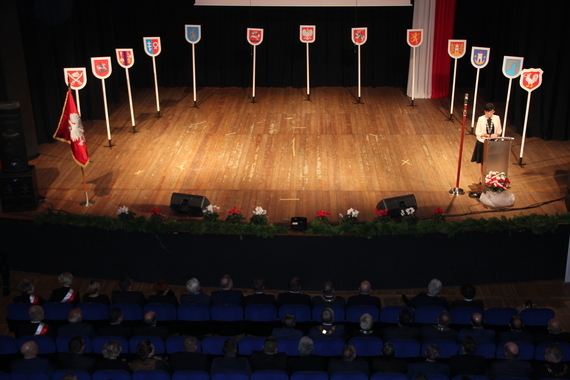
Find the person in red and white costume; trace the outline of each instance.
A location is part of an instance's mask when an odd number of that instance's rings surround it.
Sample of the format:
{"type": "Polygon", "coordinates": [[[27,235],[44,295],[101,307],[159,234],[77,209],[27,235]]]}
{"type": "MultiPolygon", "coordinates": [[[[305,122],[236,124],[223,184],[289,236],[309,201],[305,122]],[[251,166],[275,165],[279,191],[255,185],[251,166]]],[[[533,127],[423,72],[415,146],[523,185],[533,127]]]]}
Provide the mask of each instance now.
{"type": "Polygon", "coordinates": [[[40,296],[35,293],[35,287],[34,283],[30,280],[26,279],[22,279],[18,285],[18,289],[22,294],[13,298],[13,303],[27,303],[41,305],[46,301],[40,296]]]}

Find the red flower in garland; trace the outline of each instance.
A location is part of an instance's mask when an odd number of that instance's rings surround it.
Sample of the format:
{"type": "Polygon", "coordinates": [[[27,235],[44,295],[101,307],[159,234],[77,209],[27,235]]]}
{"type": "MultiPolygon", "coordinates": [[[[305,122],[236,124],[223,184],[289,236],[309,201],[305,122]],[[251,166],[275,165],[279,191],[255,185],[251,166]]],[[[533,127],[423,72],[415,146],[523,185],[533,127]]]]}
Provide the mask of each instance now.
{"type": "Polygon", "coordinates": [[[151,211],[151,215],[161,215],[161,209],[159,208],[153,208],[149,211],[151,211]]]}
{"type": "Polygon", "coordinates": [[[317,217],[322,218],[329,218],[331,216],[331,212],[327,212],[322,210],[319,210],[316,214],[317,217]]]}
{"type": "Polygon", "coordinates": [[[434,214],[439,215],[443,215],[444,210],[443,209],[438,207],[438,208],[435,209],[434,214]]]}
{"type": "Polygon", "coordinates": [[[240,214],[241,216],[241,210],[237,209],[237,208],[235,205],[233,208],[229,210],[228,214],[231,215],[236,214],[240,214]]]}
{"type": "Polygon", "coordinates": [[[388,214],[388,210],[384,209],[382,210],[378,210],[376,207],[374,210],[377,216],[380,217],[387,216],[388,214]]]}

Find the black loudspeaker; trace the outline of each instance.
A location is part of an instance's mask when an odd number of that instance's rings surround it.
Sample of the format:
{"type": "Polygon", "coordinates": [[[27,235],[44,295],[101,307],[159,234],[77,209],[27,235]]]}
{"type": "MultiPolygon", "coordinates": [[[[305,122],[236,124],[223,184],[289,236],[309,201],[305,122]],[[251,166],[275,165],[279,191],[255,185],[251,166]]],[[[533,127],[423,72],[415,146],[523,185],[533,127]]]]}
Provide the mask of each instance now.
{"type": "Polygon", "coordinates": [[[17,173],[5,172],[0,172],[0,195],[3,212],[32,211],[37,209],[39,198],[37,186],[36,174],[34,166],[29,166],[29,170],[17,173]]]}
{"type": "Polygon", "coordinates": [[[2,171],[7,172],[23,172],[29,170],[28,159],[21,117],[20,106],[18,102],[0,102],[0,163],[2,171]]]}
{"type": "Polygon", "coordinates": [[[171,199],[170,208],[177,213],[183,214],[187,214],[188,216],[199,217],[203,216],[203,211],[206,207],[210,205],[209,201],[206,197],[197,195],[193,195],[177,193],[173,193],[171,199]]]}
{"type": "Polygon", "coordinates": [[[392,218],[396,219],[401,217],[401,211],[406,209],[412,207],[417,211],[417,204],[414,194],[384,199],[379,202],[376,207],[379,210],[388,210],[388,215],[392,218]]]}
{"type": "Polygon", "coordinates": [[[305,231],[307,227],[307,218],[303,217],[295,217],[291,218],[291,230],[296,231],[305,231]]]}

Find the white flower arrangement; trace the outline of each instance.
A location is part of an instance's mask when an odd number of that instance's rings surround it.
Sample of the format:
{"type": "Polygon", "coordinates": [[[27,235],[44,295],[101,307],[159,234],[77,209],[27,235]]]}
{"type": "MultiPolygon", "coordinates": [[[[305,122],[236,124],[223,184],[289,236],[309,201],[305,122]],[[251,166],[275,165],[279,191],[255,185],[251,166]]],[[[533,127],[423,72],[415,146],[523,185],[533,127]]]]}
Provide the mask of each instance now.
{"type": "Polygon", "coordinates": [[[342,222],[349,223],[354,223],[358,222],[358,219],[357,219],[359,212],[358,210],[351,208],[347,210],[347,214],[344,217],[342,213],[339,213],[339,217],[341,218],[342,222]]]}
{"type": "Polygon", "coordinates": [[[253,211],[253,215],[250,219],[250,224],[259,225],[267,225],[268,223],[267,211],[262,208],[263,207],[257,206],[253,211]]]}
{"type": "Polygon", "coordinates": [[[401,212],[401,216],[413,216],[416,210],[412,207],[408,207],[410,208],[402,209],[401,212]]]}
{"type": "Polygon", "coordinates": [[[256,215],[266,215],[267,211],[262,208],[263,207],[258,206],[253,210],[253,214],[256,215]]]}
{"type": "Polygon", "coordinates": [[[215,205],[208,205],[203,211],[204,213],[208,213],[212,214],[218,212],[216,211],[220,209],[221,208],[215,205]]]}
{"type": "Polygon", "coordinates": [[[129,214],[129,210],[127,206],[124,205],[124,206],[118,208],[117,213],[117,215],[124,214],[129,214]]]}
{"type": "Polygon", "coordinates": [[[124,220],[130,220],[134,219],[134,217],[135,213],[129,210],[127,206],[124,205],[124,206],[118,208],[117,213],[119,219],[124,220]]]}

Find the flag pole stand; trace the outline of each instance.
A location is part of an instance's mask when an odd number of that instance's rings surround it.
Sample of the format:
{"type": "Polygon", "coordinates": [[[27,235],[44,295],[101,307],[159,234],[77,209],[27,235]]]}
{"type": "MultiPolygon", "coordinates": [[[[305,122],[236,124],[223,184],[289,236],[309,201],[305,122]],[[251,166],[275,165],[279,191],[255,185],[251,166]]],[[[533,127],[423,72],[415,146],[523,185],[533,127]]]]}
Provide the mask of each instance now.
{"type": "Polygon", "coordinates": [[[108,147],[112,149],[113,145],[114,146],[116,145],[112,144],[112,140],[110,139],[108,139],[108,141],[109,145],[104,145],[104,147],[108,147]]]}
{"type": "Polygon", "coordinates": [[[130,131],[130,133],[135,134],[141,132],[136,130],[136,126],[134,124],[132,127],[132,131],[130,131]]]}
{"type": "Polygon", "coordinates": [[[310,94],[307,94],[307,96],[305,100],[307,101],[311,101],[310,96],[310,94]]]}
{"type": "Polygon", "coordinates": [[[191,108],[199,108],[196,101],[195,102],[194,100],[193,105],[191,108]]]}
{"type": "Polygon", "coordinates": [[[81,168],[83,183],[84,187],[85,201],[80,203],[81,206],[88,207],[94,205],[95,203],[94,201],[90,201],[88,195],[86,181],[85,176],[84,169],[82,166],[81,168]]]}

